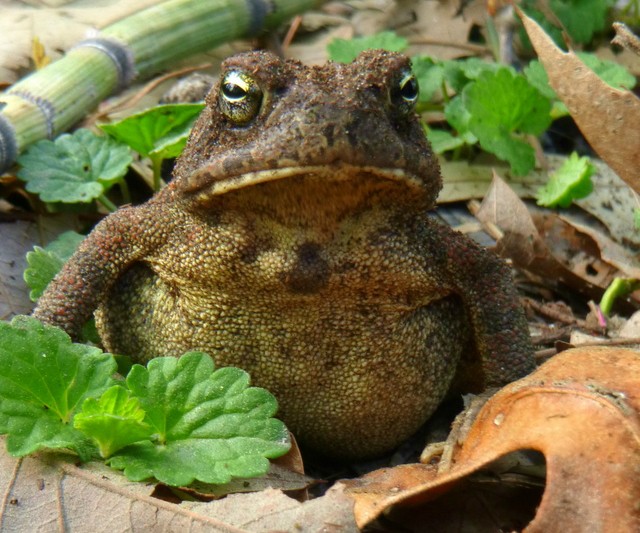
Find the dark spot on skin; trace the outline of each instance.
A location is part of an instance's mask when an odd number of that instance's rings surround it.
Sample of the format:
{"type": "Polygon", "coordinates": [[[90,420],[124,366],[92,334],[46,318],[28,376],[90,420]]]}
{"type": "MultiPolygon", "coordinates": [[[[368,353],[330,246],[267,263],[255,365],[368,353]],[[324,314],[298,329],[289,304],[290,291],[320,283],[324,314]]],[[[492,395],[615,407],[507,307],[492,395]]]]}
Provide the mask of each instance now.
{"type": "Polygon", "coordinates": [[[282,283],[286,286],[289,291],[301,294],[310,294],[317,293],[327,285],[330,275],[330,269],[326,260],[321,255],[322,248],[316,243],[306,242],[299,247],[297,254],[297,259],[291,270],[282,274],[281,279],[282,283]]]}
{"type": "Polygon", "coordinates": [[[258,247],[254,244],[249,244],[242,248],[239,258],[242,263],[246,264],[250,264],[254,263],[257,259],[259,254],[258,253],[258,247]]]}
{"type": "Polygon", "coordinates": [[[334,128],[333,124],[329,124],[323,128],[323,134],[329,147],[333,146],[334,142],[334,128]]]}

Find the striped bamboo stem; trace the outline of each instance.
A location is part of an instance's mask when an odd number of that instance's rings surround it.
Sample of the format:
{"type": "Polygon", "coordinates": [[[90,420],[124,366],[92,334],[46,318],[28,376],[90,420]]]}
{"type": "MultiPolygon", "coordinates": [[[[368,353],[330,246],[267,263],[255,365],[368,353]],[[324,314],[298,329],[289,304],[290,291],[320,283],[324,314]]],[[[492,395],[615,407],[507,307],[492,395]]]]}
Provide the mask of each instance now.
{"type": "Polygon", "coordinates": [[[66,53],[63,58],[28,76],[0,95],[0,172],[6,170],[27,146],[41,139],[53,137],[71,127],[109,95],[129,85],[133,79],[146,77],[189,55],[207,50],[232,39],[254,36],[265,30],[273,29],[295,14],[321,4],[324,0],[167,0],[105,27],[96,37],[82,41],[66,53]]]}

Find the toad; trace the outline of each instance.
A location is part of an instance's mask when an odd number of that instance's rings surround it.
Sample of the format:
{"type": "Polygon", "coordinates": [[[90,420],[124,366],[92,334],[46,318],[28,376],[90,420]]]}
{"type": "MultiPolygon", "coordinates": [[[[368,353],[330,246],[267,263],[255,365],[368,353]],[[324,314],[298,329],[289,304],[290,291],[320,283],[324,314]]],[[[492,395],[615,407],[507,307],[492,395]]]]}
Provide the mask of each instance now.
{"type": "Polygon", "coordinates": [[[531,371],[533,362],[527,327],[510,275],[503,262],[428,214],[441,187],[440,169],[415,112],[419,89],[408,58],[392,52],[366,51],[352,63],[310,67],[263,52],[246,53],[225,60],[219,84],[211,90],[169,184],[144,205],[122,208],[99,223],[47,289],[33,315],[62,328],[75,338],[93,311],[105,350],[131,355],[137,362],[197,349],[209,353],[218,366],[237,366],[250,372],[253,384],[269,389],[279,401],[279,414],[303,445],[325,455],[347,458],[373,457],[390,450],[421,427],[450,389],[475,390],[507,383],[531,371]]]}

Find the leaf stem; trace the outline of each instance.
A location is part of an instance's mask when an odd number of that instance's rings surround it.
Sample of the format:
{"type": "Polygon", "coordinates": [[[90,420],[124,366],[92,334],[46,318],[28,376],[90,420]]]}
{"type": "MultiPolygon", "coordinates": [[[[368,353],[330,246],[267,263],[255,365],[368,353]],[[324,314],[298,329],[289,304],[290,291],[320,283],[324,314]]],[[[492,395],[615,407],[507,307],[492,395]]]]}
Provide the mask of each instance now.
{"type": "Polygon", "coordinates": [[[117,206],[106,197],[106,195],[102,194],[97,198],[97,202],[98,202],[111,212],[115,212],[117,210],[117,206]]]}
{"type": "Polygon", "coordinates": [[[447,90],[447,86],[445,80],[443,79],[441,83],[441,89],[443,101],[446,105],[450,100],[451,99],[449,95],[447,90]]]}
{"type": "Polygon", "coordinates": [[[160,190],[161,182],[162,182],[161,175],[161,169],[163,158],[156,156],[150,156],[152,164],[153,176],[153,190],[156,192],[160,190]]]}
{"type": "Polygon", "coordinates": [[[123,204],[130,204],[131,202],[131,197],[129,188],[127,183],[125,179],[122,179],[118,182],[121,193],[123,201],[123,204]]]}
{"type": "Polygon", "coordinates": [[[640,280],[629,278],[615,278],[606,290],[601,299],[599,306],[602,312],[606,316],[610,316],[615,300],[621,298],[625,297],[636,290],[640,289],[640,280]]]}

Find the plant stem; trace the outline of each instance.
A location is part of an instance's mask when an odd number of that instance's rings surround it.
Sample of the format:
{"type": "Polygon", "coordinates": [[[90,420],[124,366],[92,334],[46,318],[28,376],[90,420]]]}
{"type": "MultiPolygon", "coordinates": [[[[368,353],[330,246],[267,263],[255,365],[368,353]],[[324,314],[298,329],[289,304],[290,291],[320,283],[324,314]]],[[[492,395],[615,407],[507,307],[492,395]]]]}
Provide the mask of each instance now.
{"type": "Polygon", "coordinates": [[[161,173],[162,167],[162,163],[163,159],[158,156],[150,156],[151,161],[152,165],[153,175],[153,188],[154,192],[158,192],[160,189],[162,181],[161,173]]]}
{"type": "Polygon", "coordinates": [[[102,205],[109,211],[111,212],[115,212],[117,210],[117,206],[112,202],[103,194],[97,198],[97,201],[102,205]]]}
{"type": "Polygon", "coordinates": [[[122,179],[118,182],[121,193],[123,202],[123,204],[130,204],[131,202],[131,197],[129,188],[127,183],[125,179],[122,179]]]}

